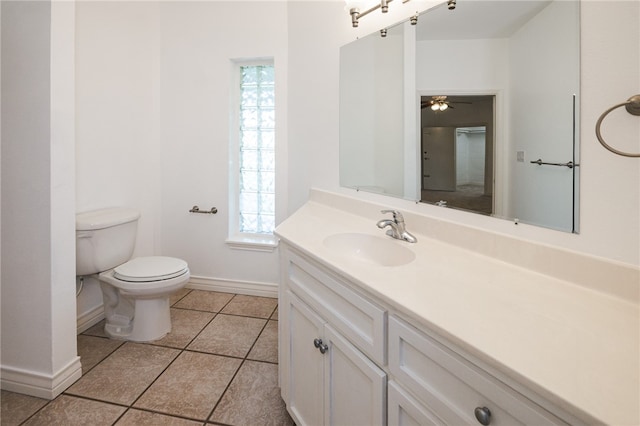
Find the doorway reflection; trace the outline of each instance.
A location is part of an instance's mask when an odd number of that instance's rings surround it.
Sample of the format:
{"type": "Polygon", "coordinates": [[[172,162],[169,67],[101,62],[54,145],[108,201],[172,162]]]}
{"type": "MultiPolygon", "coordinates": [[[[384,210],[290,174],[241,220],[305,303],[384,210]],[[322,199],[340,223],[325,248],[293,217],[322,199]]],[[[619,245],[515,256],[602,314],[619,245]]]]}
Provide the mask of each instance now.
{"type": "Polygon", "coordinates": [[[421,100],[422,111],[421,166],[421,201],[443,205],[489,215],[494,213],[493,157],[494,147],[493,124],[494,96],[447,96],[423,96],[421,100]],[[443,101],[447,107],[442,108],[443,101]]]}

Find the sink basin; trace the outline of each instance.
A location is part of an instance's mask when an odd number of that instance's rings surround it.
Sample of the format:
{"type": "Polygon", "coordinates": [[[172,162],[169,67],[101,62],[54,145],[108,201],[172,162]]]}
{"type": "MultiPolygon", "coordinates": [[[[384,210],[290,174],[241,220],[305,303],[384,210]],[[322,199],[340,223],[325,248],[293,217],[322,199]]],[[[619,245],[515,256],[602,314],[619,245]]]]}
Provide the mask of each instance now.
{"type": "Polygon", "coordinates": [[[415,253],[408,248],[402,245],[406,243],[386,237],[357,233],[342,233],[329,236],[324,239],[323,244],[335,253],[341,255],[366,263],[381,266],[401,266],[409,263],[415,259],[415,253]]]}

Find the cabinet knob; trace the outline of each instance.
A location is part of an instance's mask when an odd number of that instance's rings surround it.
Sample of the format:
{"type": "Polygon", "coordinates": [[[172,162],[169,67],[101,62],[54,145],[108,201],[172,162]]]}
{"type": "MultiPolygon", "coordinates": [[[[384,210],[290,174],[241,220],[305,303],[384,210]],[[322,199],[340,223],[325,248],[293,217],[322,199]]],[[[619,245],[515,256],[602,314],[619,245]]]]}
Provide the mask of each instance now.
{"type": "Polygon", "coordinates": [[[491,414],[490,410],[486,407],[476,407],[474,411],[475,416],[478,422],[483,425],[486,426],[490,424],[491,420],[491,414]]]}
{"type": "Polygon", "coordinates": [[[327,352],[329,348],[328,347],[327,345],[323,343],[322,339],[317,338],[315,339],[314,340],[314,346],[319,349],[319,351],[323,354],[327,352]]]}

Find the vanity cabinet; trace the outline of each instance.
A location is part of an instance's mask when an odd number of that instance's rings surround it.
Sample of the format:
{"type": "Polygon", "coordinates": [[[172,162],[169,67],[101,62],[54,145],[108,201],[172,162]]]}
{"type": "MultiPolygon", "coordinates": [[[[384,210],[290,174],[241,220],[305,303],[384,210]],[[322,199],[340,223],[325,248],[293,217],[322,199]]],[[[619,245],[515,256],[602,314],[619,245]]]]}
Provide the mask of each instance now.
{"type": "Polygon", "coordinates": [[[282,284],[280,288],[279,322],[280,382],[283,400],[297,425],[458,425],[462,424],[507,425],[525,424],[544,425],[568,424],[479,367],[477,362],[423,327],[419,328],[395,310],[332,270],[286,244],[281,244],[282,284]]]}
{"type": "Polygon", "coordinates": [[[358,341],[369,352],[376,353],[376,347],[381,346],[386,312],[342,286],[338,280],[319,270],[301,257],[292,254],[287,258],[288,269],[287,288],[281,291],[279,308],[280,322],[280,363],[281,367],[280,384],[288,408],[297,425],[386,425],[386,373],[371,360],[352,340],[358,341]],[[367,324],[380,327],[376,334],[367,324]]]}
{"type": "MultiPolygon", "coordinates": [[[[390,401],[398,400],[398,408],[390,408],[389,424],[394,424],[397,418],[399,424],[415,424],[401,420],[420,416],[422,412],[433,412],[446,424],[516,425],[521,424],[544,425],[566,425],[566,423],[485,372],[446,346],[399,318],[392,316],[389,321],[389,372],[399,384],[396,392],[401,393],[404,387],[418,398],[392,398],[390,390],[390,401]]],[[[424,421],[417,418],[419,425],[424,421]]],[[[432,424],[439,424],[437,420],[432,424]]]]}

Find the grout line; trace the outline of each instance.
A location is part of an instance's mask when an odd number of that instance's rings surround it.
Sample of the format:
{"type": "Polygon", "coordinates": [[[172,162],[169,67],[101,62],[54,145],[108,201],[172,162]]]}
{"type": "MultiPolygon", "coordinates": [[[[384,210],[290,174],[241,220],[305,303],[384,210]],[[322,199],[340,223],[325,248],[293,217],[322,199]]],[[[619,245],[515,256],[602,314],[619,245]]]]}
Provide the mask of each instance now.
{"type": "Polygon", "coordinates": [[[54,400],[50,400],[37,410],[29,416],[26,419],[19,423],[19,426],[26,424],[29,420],[35,416],[46,407],[53,401],[55,400],[54,398],[54,400]]]}
{"type": "MultiPolygon", "coordinates": [[[[67,393],[70,387],[68,388],[55,398],[51,400],[49,400],[41,407],[21,422],[19,425],[23,425],[24,424],[50,404],[61,396],[64,395],[72,397],[76,397],[85,399],[92,400],[104,403],[108,403],[120,406],[122,406],[119,404],[97,400],[90,398],[78,395],[71,393],[67,393]]],[[[99,361],[85,372],[82,373],[82,377],[87,374],[97,366],[101,363],[118,349],[124,345],[125,341],[122,341],[121,343],[106,355],[99,361]]],[[[83,335],[88,337],[105,338],[101,336],[95,336],[82,333],[79,335],[83,335]]]]}
{"type": "Polygon", "coordinates": [[[241,363],[233,376],[222,393],[219,399],[210,412],[209,416],[207,417],[206,422],[210,422],[209,421],[222,400],[226,394],[229,388],[233,382],[247,360],[249,355],[259,339],[267,325],[269,320],[267,319],[259,332],[250,348],[247,351],[241,363]]]}
{"type": "MultiPolygon", "coordinates": [[[[206,328],[235,297],[235,293],[224,306],[218,312],[202,311],[203,312],[213,313],[214,315],[186,345],[182,348],[172,348],[181,350],[178,354],[152,382],[147,386],[118,419],[116,422],[131,409],[137,409],[134,405],[159,379],[174,363],[187,349],[187,348],[206,328]]],[[[238,372],[244,361],[242,361],[240,365],[227,385],[227,386],[214,406],[214,408],[204,420],[204,425],[220,402],[226,391],[238,372]]],[[[209,355],[218,355],[205,352],[200,352],[209,355]]],[[[163,413],[159,413],[166,415],[173,416],[173,414],[163,413]]],[[[187,418],[191,420],[202,421],[199,419],[187,418]]],[[[160,345],[153,345],[159,347],[165,347],[160,345]]],[[[152,410],[146,410],[144,411],[156,412],[152,410]]],[[[200,311],[195,309],[189,309],[195,311],[200,311]]],[[[188,351],[190,352],[199,352],[197,351],[188,351]]],[[[145,343],[151,345],[153,343],[145,343]]]]}
{"type": "MultiPolygon", "coordinates": [[[[175,302],[169,308],[184,310],[209,313],[214,315],[195,335],[183,348],[147,342],[130,342],[180,351],[143,391],[129,404],[116,403],[82,395],[77,395],[66,390],[54,399],[50,400],[19,424],[23,425],[60,397],[65,396],[82,399],[125,408],[124,412],[115,420],[114,424],[121,420],[130,410],[135,410],[193,421],[200,422],[204,425],[211,424],[226,426],[231,426],[224,423],[216,422],[210,419],[239,373],[246,361],[263,363],[277,366],[279,362],[250,359],[249,355],[257,343],[270,321],[279,321],[271,318],[278,308],[277,303],[267,318],[248,315],[221,313],[235,298],[239,294],[234,294],[218,312],[204,311],[197,309],[175,307],[174,306],[194,290],[191,290],[175,302]],[[184,352],[191,352],[242,360],[227,385],[205,420],[187,417],[179,414],[172,414],[134,406],[137,401],[143,396],[174,363],[184,352]],[[213,321],[219,314],[240,317],[258,319],[265,321],[255,339],[243,357],[232,356],[188,349],[188,346],[192,344],[213,321]]],[[[126,344],[129,341],[123,340],[119,345],[105,355],[93,366],[81,375],[84,377],[126,344]]],[[[114,340],[107,337],[88,334],[84,331],[80,335],[108,340],[114,340]]]]}
{"type": "Polygon", "coordinates": [[[221,394],[218,400],[214,405],[214,407],[210,410],[209,414],[205,420],[205,423],[209,422],[210,419],[221,402],[228,390],[231,385],[238,374],[240,370],[244,364],[246,360],[246,359],[247,358],[243,359],[235,372],[232,377],[227,384],[224,390],[221,394]]]}
{"type": "MultiPolygon", "coordinates": [[[[214,313],[214,315],[200,330],[183,348],[172,348],[180,351],[176,356],[156,377],[145,389],[132,403],[127,410],[123,413],[121,417],[135,405],[135,404],[153,385],[173,364],[187,349],[186,349],[202,332],[218,315],[220,313],[214,313]]],[[[153,345],[157,347],[167,347],[165,346],[157,345],[153,345]]],[[[167,415],[171,415],[173,414],[161,413],[167,415]]],[[[197,421],[201,421],[198,418],[197,421]]],[[[151,343],[146,344],[152,345],[151,343]]],[[[206,419],[204,421],[206,424],[206,419]]]]}

